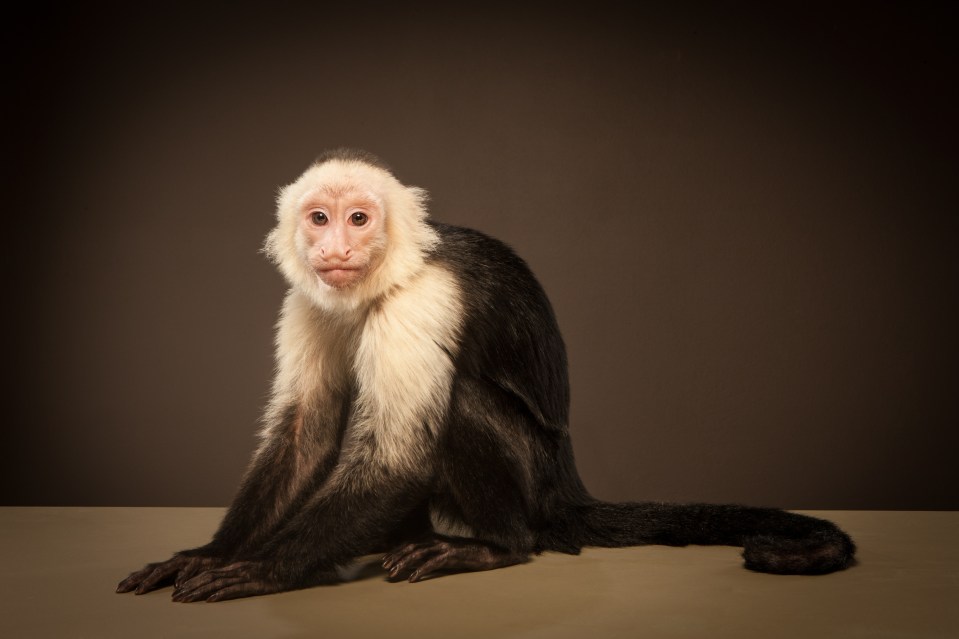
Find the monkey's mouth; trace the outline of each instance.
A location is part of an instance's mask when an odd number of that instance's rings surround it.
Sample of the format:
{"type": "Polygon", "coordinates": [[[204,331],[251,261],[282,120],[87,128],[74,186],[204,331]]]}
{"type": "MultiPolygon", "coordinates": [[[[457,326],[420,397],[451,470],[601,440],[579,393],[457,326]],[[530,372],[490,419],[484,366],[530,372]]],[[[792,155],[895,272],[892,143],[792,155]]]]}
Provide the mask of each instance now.
{"type": "Polygon", "coordinates": [[[342,272],[352,272],[360,270],[358,267],[327,267],[323,268],[317,269],[317,272],[321,274],[333,273],[342,272]]]}
{"type": "Polygon", "coordinates": [[[316,270],[318,276],[324,283],[333,288],[344,288],[349,286],[354,283],[359,279],[362,269],[354,266],[338,266],[334,267],[324,267],[316,270]]]}

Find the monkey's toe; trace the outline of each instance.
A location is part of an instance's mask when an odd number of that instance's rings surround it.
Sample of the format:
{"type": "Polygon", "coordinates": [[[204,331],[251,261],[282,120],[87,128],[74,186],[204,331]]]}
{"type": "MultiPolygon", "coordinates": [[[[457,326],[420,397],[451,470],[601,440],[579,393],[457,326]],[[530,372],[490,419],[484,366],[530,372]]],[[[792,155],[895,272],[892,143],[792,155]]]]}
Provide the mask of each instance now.
{"type": "Polygon", "coordinates": [[[388,570],[390,579],[396,581],[406,578],[411,584],[442,573],[488,570],[521,563],[528,559],[528,553],[505,550],[477,540],[463,540],[438,537],[430,541],[416,544],[407,544],[384,557],[383,566],[388,570]]]}

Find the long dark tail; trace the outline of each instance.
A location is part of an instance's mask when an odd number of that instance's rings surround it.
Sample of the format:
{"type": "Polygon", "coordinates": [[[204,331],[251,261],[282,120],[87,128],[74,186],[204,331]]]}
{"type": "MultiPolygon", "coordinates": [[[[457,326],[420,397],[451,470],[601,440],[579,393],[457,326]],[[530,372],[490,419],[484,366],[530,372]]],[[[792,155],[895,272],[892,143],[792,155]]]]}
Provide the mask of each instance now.
{"type": "Polygon", "coordinates": [[[776,509],[734,505],[643,503],[606,503],[597,501],[579,507],[573,530],[567,530],[584,546],[617,547],[650,544],[681,546],[691,544],[743,546],[746,569],[779,574],[823,574],[847,568],[853,561],[855,546],[849,535],[829,521],[776,509]]]}

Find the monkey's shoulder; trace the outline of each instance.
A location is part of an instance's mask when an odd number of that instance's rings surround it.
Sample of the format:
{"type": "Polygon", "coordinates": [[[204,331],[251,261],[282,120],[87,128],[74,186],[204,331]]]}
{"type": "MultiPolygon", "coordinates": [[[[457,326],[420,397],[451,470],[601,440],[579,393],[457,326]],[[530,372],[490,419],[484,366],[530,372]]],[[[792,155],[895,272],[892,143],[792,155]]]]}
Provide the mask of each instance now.
{"type": "Polygon", "coordinates": [[[440,237],[440,241],[428,256],[428,260],[440,263],[458,275],[459,279],[473,287],[512,296],[540,297],[544,295],[542,288],[526,262],[505,242],[474,229],[430,221],[429,224],[440,237]]]}
{"type": "Polygon", "coordinates": [[[439,252],[443,252],[443,249],[455,249],[459,251],[476,252],[493,257],[511,256],[518,259],[516,252],[504,242],[485,233],[475,229],[438,222],[430,220],[427,224],[441,237],[441,243],[438,248],[439,252]]]}

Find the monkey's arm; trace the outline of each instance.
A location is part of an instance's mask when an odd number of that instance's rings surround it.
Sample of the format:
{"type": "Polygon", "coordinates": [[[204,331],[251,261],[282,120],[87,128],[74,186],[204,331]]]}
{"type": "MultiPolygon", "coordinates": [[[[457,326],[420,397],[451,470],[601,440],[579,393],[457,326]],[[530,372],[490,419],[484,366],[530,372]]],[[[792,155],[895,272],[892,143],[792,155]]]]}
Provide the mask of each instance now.
{"type": "Polygon", "coordinates": [[[149,564],[142,569],[132,573],[118,584],[117,593],[135,591],[138,595],[173,583],[178,585],[201,572],[225,565],[263,542],[279,525],[303,480],[297,481],[298,476],[311,478],[314,483],[321,481],[330,472],[335,456],[335,448],[331,443],[318,453],[311,472],[296,472],[304,463],[302,451],[298,451],[291,431],[302,417],[292,407],[280,417],[271,431],[271,435],[255,455],[237,494],[211,542],[203,546],[178,552],[169,560],[149,564]]]}
{"type": "Polygon", "coordinates": [[[544,490],[536,486],[537,478],[548,484],[553,477],[544,477],[537,467],[539,458],[551,467],[556,457],[547,446],[552,434],[542,426],[528,408],[525,400],[503,389],[498,382],[463,375],[454,383],[450,405],[448,438],[442,445],[443,454],[437,463],[439,474],[433,494],[452,497],[458,518],[469,527],[469,538],[435,535],[430,539],[399,545],[384,557],[383,564],[392,578],[417,582],[436,573],[490,570],[528,561],[535,547],[537,522],[543,522],[544,490]]]}
{"type": "MultiPolygon", "coordinates": [[[[428,264],[403,286],[376,304],[363,318],[362,325],[341,334],[330,328],[330,353],[348,343],[351,352],[343,356],[340,366],[349,366],[353,400],[344,422],[348,421],[336,468],[308,499],[298,503],[279,529],[255,552],[245,553],[234,564],[205,572],[180,584],[173,595],[176,601],[220,600],[305,587],[330,580],[335,566],[370,551],[387,540],[389,534],[417,504],[422,503],[435,476],[436,443],[442,438],[445,413],[455,368],[451,354],[456,352],[462,314],[461,290],[453,273],[428,264]]],[[[300,297],[289,297],[291,306],[300,303],[300,297]]],[[[291,329],[290,338],[300,335],[291,329]]]]}
{"type": "Polygon", "coordinates": [[[257,551],[229,565],[208,570],[182,583],[174,591],[172,600],[180,602],[216,601],[297,589],[336,581],[335,566],[369,552],[384,540],[392,529],[427,494],[429,470],[422,467],[415,473],[407,469],[401,471],[383,467],[373,469],[367,463],[337,469],[322,491],[288,519],[277,533],[257,551]]]}

